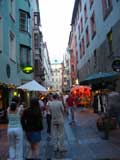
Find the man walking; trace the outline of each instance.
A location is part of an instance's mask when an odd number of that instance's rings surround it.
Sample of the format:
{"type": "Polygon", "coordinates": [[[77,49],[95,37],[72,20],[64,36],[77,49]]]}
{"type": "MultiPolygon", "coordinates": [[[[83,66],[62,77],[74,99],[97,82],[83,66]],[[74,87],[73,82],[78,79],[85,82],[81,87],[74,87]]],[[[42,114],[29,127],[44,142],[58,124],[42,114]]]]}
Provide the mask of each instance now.
{"type": "Polygon", "coordinates": [[[53,97],[53,101],[52,99],[51,103],[48,104],[49,109],[52,115],[52,124],[53,130],[54,146],[54,151],[66,152],[64,151],[66,151],[64,147],[64,107],[62,103],[63,102],[57,99],[59,98],[57,94],[54,94],[53,97]]]}

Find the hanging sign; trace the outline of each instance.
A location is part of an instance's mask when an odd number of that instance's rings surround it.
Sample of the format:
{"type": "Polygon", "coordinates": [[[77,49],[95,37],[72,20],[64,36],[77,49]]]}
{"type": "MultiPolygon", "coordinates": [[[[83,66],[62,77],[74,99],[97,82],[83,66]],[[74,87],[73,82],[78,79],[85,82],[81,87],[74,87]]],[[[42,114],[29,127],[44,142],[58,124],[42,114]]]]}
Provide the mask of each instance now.
{"type": "Polygon", "coordinates": [[[31,66],[24,66],[23,68],[22,66],[22,71],[27,74],[29,74],[33,72],[33,67],[31,66]]]}
{"type": "Polygon", "coordinates": [[[112,65],[112,69],[117,72],[120,72],[120,59],[117,59],[113,61],[112,65]]]}

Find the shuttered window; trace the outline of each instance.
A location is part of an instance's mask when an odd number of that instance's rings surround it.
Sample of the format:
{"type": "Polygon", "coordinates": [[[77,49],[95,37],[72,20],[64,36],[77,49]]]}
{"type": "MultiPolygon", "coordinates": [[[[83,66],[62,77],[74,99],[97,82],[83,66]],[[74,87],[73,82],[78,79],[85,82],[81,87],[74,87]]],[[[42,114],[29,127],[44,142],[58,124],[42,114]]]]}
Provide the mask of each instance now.
{"type": "Polygon", "coordinates": [[[24,66],[31,65],[31,59],[30,52],[30,48],[29,47],[24,45],[20,45],[20,62],[21,66],[24,66]]]}
{"type": "Polygon", "coordinates": [[[30,23],[29,25],[30,21],[29,18],[30,18],[28,13],[22,10],[20,10],[20,22],[19,20],[20,26],[20,31],[29,32],[30,28],[30,23]]]}
{"type": "Polygon", "coordinates": [[[106,18],[110,13],[112,9],[112,0],[102,0],[102,4],[103,12],[103,18],[106,19],[106,18]]]}

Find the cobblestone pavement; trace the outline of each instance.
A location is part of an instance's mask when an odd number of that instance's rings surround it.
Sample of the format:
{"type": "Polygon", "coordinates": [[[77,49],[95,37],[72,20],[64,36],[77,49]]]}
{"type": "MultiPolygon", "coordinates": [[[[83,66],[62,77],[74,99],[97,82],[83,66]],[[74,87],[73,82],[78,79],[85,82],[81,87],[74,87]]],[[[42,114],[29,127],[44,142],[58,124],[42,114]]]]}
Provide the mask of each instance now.
{"type": "MultiPolygon", "coordinates": [[[[44,125],[44,129],[42,132],[42,139],[40,149],[40,154],[41,160],[120,160],[120,129],[113,130],[110,134],[110,139],[108,140],[104,140],[101,138],[102,134],[97,130],[96,125],[96,120],[98,117],[98,115],[93,113],[91,110],[87,109],[82,109],[80,108],[75,111],[75,116],[76,124],[72,126],[68,124],[68,120],[66,117],[65,122],[65,146],[67,150],[67,152],[59,153],[61,152],[54,152],[53,149],[53,142],[51,138],[51,140],[47,140],[46,129],[44,125]]],[[[2,157],[6,157],[7,155],[7,141],[6,132],[3,128],[3,132],[2,137],[0,133],[0,156],[2,157]]],[[[1,159],[0,160],[5,160],[3,159],[5,158],[1,159]]],[[[0,132],[1,134],[1,129],[0,132]]]]}

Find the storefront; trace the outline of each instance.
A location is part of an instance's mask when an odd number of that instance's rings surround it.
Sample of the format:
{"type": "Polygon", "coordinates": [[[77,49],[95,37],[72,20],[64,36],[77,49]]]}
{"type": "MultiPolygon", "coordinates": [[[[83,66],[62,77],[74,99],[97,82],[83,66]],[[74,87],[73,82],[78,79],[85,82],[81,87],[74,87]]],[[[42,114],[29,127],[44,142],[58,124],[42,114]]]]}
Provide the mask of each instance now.
{"type": "Polygon", "coordinates": [[[91,87],[87,86],[78,85],[76,86],[71,88],[71,93],[75,98],[75,102],[77,106],[86,106],[84,107],[90,106],[91,102],[91,87]]]}

